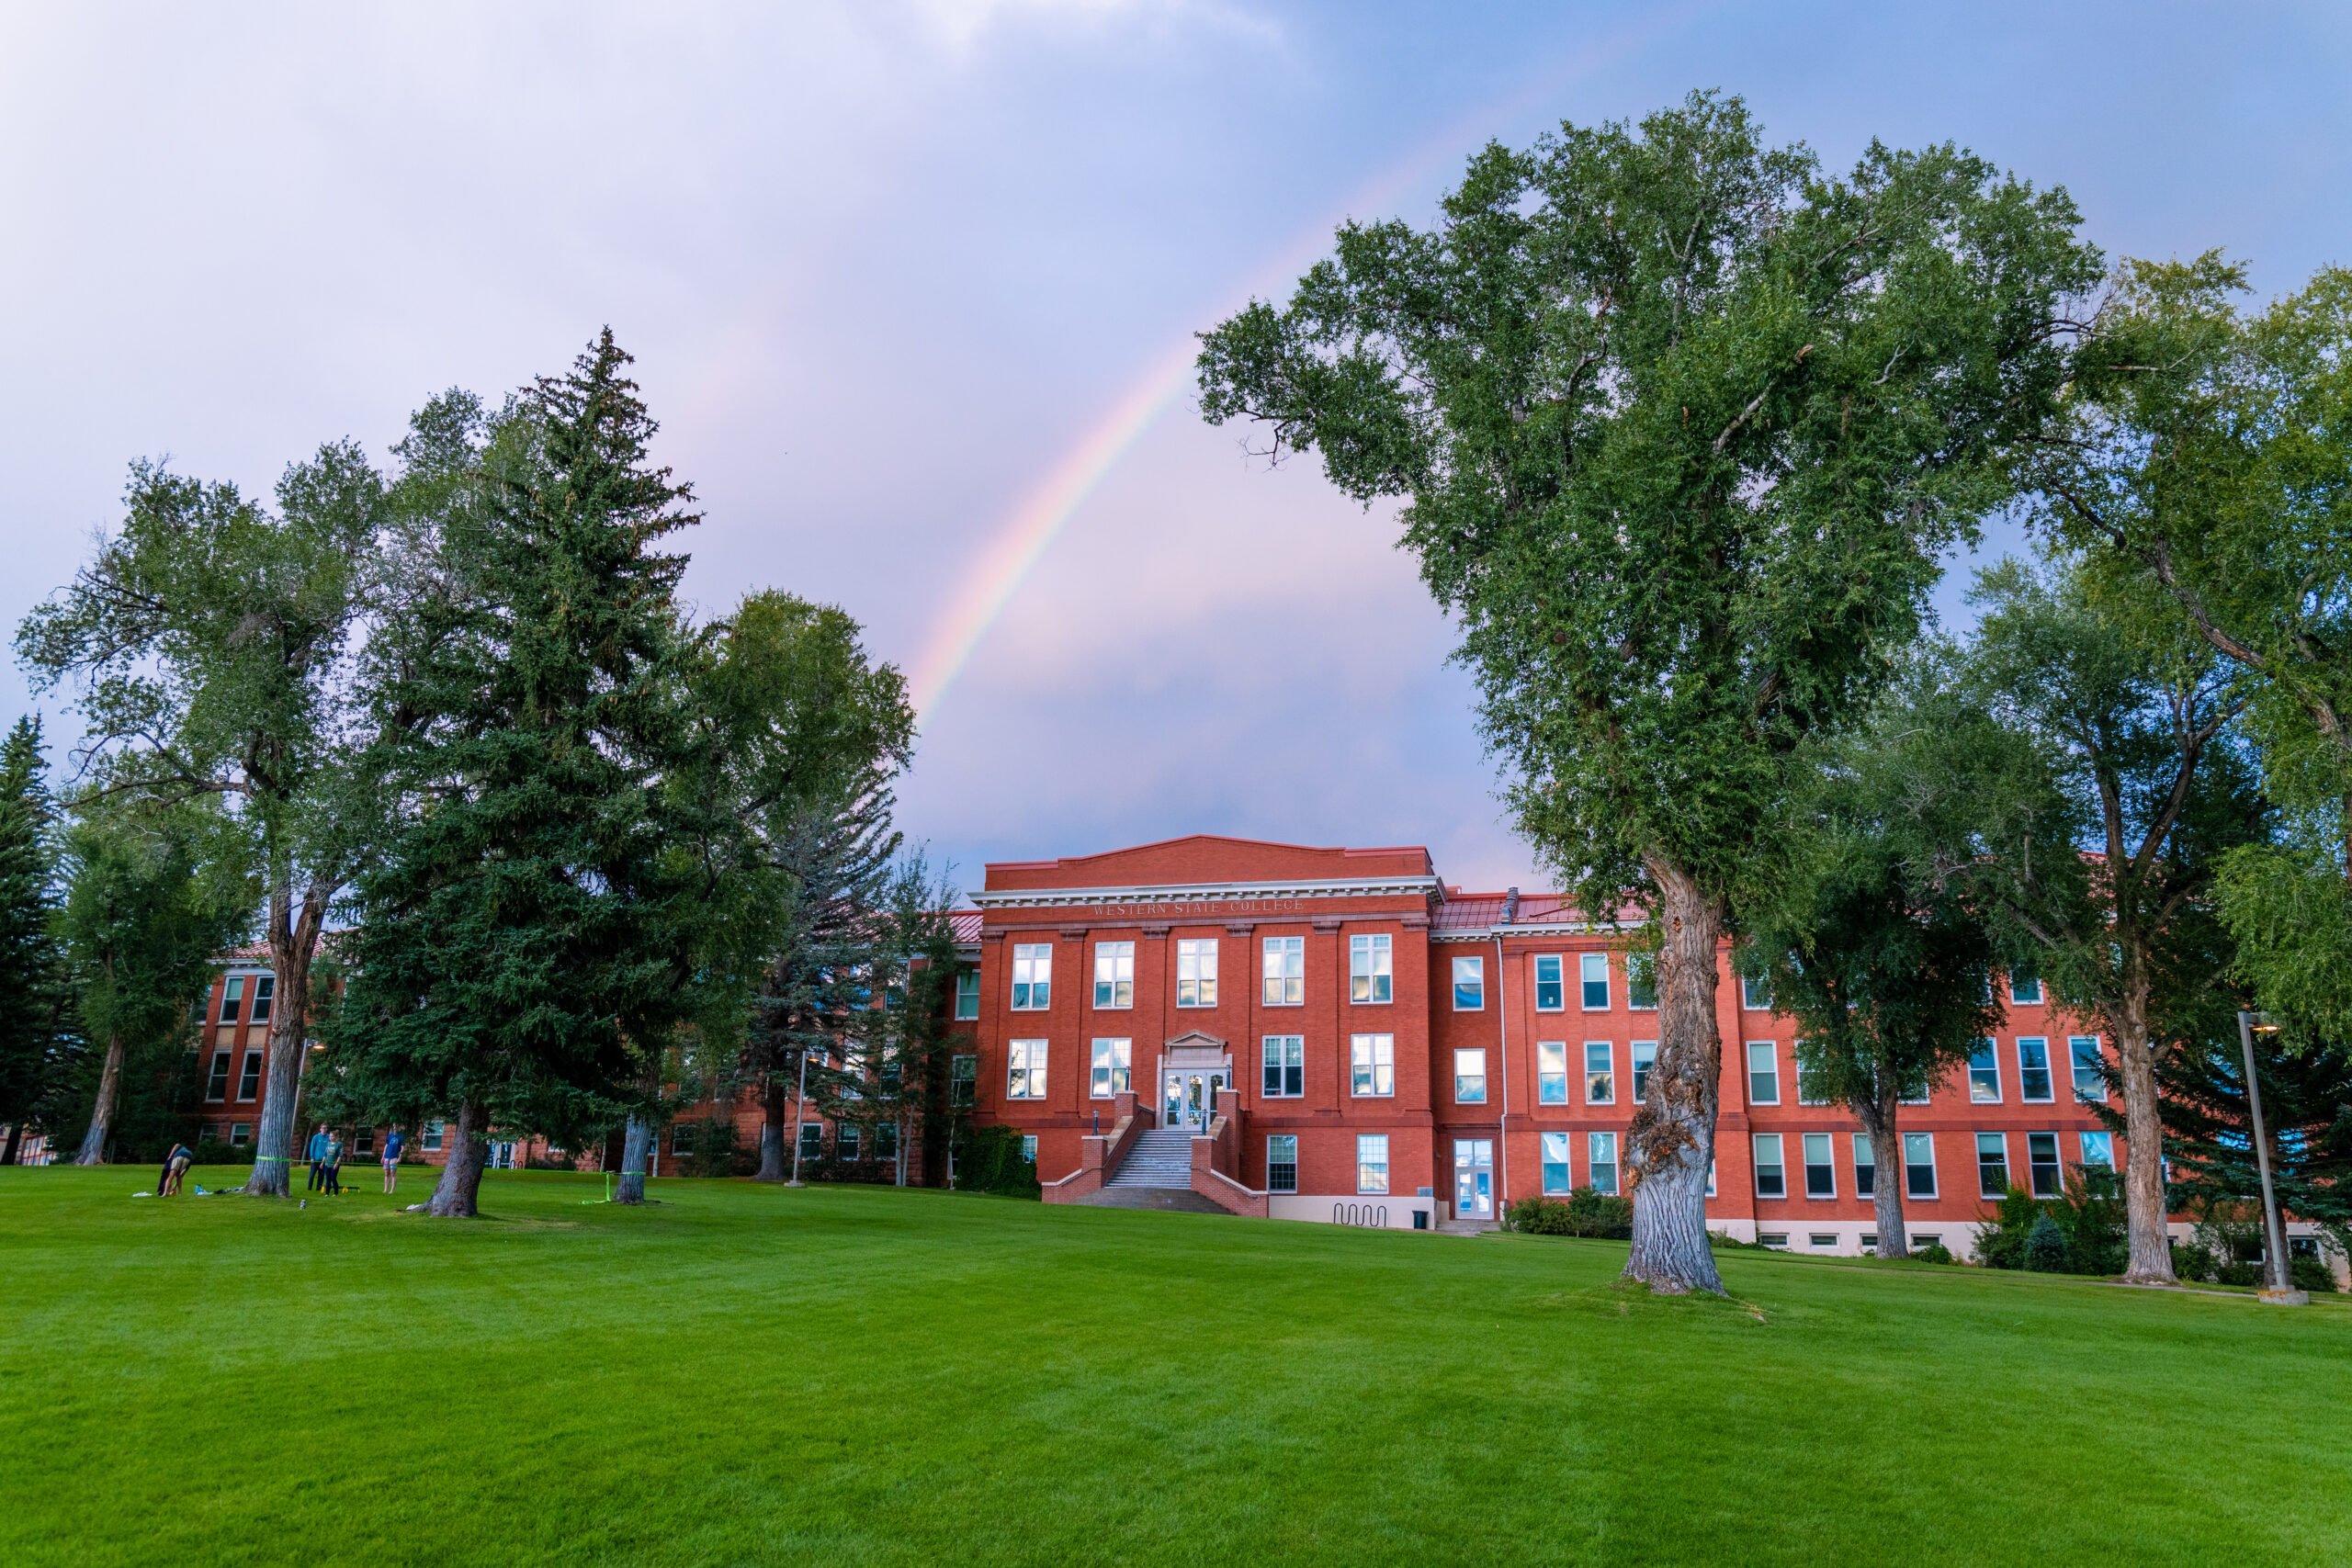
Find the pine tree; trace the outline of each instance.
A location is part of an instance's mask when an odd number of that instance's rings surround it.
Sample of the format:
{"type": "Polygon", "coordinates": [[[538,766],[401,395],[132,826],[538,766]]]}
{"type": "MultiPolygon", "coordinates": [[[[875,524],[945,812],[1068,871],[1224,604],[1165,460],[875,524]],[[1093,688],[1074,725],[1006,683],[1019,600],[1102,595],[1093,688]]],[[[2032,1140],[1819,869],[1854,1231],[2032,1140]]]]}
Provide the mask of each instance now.
{"type": "Polygon", "coordinates": [[[45,1130],[43,1110],[54,1097],[64,1063],[62,960],[55,935],[55,812],[46,784],[39,719],[28,716],[19,718],[0,748],[0,996],[8,999],[0,1015],[0,1125],[6,1127],[0,1165],[16,1164],[28,1130],[45,1130]]]}
{"type": "MultiPolygon", "coordinates": [[[[2274,1190],[2282,1212],[2318,1226],[2339,1254],[2352,1249],[2352,1049],[2333,1042],[2301,1041],[2264,1031],[2254,1037],[2274,1190]]],[[[2164,1058],[2158,1076],[2170,1178],[2167,1202],[2171,1210],[2200,1210],[2260,1199],[2241,1042],[2229,1034],[2183,1043],[2164,1058]]],[[[2120,1127],[2121,1119],[2101,1110],[2110,1125],[2120,1127]]]]}

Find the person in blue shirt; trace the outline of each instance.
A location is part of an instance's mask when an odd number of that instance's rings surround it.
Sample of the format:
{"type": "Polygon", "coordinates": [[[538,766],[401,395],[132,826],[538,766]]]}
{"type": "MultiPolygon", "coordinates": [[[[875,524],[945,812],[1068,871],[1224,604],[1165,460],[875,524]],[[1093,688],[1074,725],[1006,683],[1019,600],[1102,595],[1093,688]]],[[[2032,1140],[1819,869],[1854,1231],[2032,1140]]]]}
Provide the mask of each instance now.
{"type": "Polygon", "coordinates": [[[404,1149],[404,1135],[401,1128],[395,1127],[389,1131],[381,1154],[381,1161],[384,1183],[383,1191],[388,1195],[394,1193],[398,1166],[404,1149]]]}
{"type": "Polygon", "coordinates": [[[319,1124],[311,1136],[307,1146],[307,1156],[310,1165],[308,1187],[310,1190],[320,1190],[324,1185],[324,1172],[330,1139],[325,1124],[319,1124]]]}

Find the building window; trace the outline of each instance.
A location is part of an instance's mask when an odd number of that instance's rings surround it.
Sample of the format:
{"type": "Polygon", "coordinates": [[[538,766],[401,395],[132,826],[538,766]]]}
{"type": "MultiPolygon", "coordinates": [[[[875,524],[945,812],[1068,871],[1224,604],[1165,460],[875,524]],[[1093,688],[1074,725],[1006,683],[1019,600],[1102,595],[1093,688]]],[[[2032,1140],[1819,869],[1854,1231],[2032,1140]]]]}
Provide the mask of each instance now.
{"type": "Polygon", "coordinates": [[[1484,1010],[1483,958],[1473,956],[1454,956],[1452,961],[1453,992],[1453,1010],[1459,1011],[1484,1010]]]}
{"type": "Polygon", "coordinates": [[[225,1101],[232,1064],[232,1052],[224,1049],[216,1052],[211,1060],[205,1098],[210,1101],[225,1101]]]}
{"type": "Polygon", "coordinates": [[[1049,1008],[1050,992],[1051,945],[1046,943],[1015,944],[1011,1007],[1014,1010],[1046,1010],[1049,1008]]]}
{"type": "Polygon", "coordinates": [[[373,1128],[361,1128],[356,1133],[354,1145],[355,1153],[364,1156],[374,1153],[375,1133],[373,1128]]]}
{"type": "Polygon", "coordinates": [[[1608,959],[1606,953],[1590,952],[1580,954],[1581,1008],[1588,1011],[1604,1011],[1610,1010],[1611,1003],[1608,959]]]}
{"type": "MultiPolygon", "coordinates": [[[[672,1130],[672,1152],[674,1158],[681,1161],[687,1159],[693,1152],[695,1137],[695,1127],[691,1122],[676,1124],[672,1130]]],[[[658,1148],[658,1132],[653,1141],[653,1146],[658,1148]]]]}
{"type": "Polygon", "coordinates": [[[1357,1190],[1364,1194],[1385,1194],[1388,1190],[1388,1167],[1389,1139],[1385,1134],[1358,1134],[1357,1190]]]}
{"type": "Polygon", "coordinates": [[[1300,936],[1280,936],[1262,939],[1261,1004],[1267,1006],[1298,1006],[1304,1004],[1304,938],[1300,936]]]}
{"type": "Polygon", "coordinates": [[[1097,942],[1094,951],[1094,985],[1093,1004],[1096,1009],[1128,1009],[1133,1007],[1135,944],[1132,941],[1097,942]]]}
{"type": "Polygon", "coordinates": [[[803,1122],[799,1129],[799,1154],[803,1162],[816,1162],[822,1158],[824,1128],[820,1122],[803,1122]]]}
{"type": "Polygon", "coordinates": [[[1565,1005],[1564,993],[1563,961],[1559,954],[1536,955],[1533,961],[1535,1009],[1540,1011],[1562,1011],[1565,1005]]]}
{"type": "Polygon", "coordinates": [[[256,976],[254,988],[253,999],[248,1020],[250,1024],[264,1024],[269,1021],[273,1011],[275,976],[256,976]]]}
{"type": "Polygon", "coordinates": [[[1616,1151],[1617,1134],[1613,1132],[1594,1132],[1589,1134],[1589,1184],[1600,1192],[1614,1195],[1618,1190],[1618,1169],[1616,1151]]]}
{"type": "Polygon", "coordinates": [[[1717,1196],[1716,1181],[1717,1178],[1716,1168],[1717,1163],[1716,1158],[1711,1155],[1710,1164],[1707,1175],[1704,1196],[1712,1200],[1717,1196]]]}
{"type": "Polygon", "coordinates": [[[232,1123],[230,1141],[232,1146],[244,1146],[251,1139],[251,1128],[250,1123],[239,1122],[232,1123]]]}
{"type": "Polygon", "coordinates": [[[1180,939],[1178,945],[1178,973],[1176,1005],[1181,1008],[1209,1008],[1216,1005],[1217,961],[1218,945],[1216,938],[1180,939]]]}
{"type": "Polygon", "coordinates": [[[1540,1135],[1543,1191],[1548,1194],[1567,1194],[1573,1187],[1570,1161],[1570,1134],[1565,1132],[1544,1132],[1540,1135]]]}
{"type": "Polygon", "coordinates": [[[1045,1097],[1046,1078],[1047,1042],[1041,1040],[1014,1040],[1009,1045],[1007,1099],[1041,1099],[1045,1097]]]}
{"type": "Polygon", "coordinates": [[[1752,1136],[1757,1196],[1767,1198],[1781,1198],[1787,1196],[1781,1135],[1777,1134],[1757,1134],[1752,1136]]]}
{"type": "Polygon", "coordinates": [[[1998,1199],[2006,1195],[2008,1186],[2005,1134],[1994,1133],[1977,1133],[1975,1137],[1980,1182],[1980,1196],[1989,1199],[1998,1199]]]}
{"type": "Polygon", "coordinates": [[[2019,1066],[2020,1096],[2022,1101],[2047,1103],[2054,1099],[2053,1077],[2049,1055],[2048,1043],[2045,1038],[2019,1036],[2016,1042],[2019,1066]]]}
{"type": "Polygon", "coordinates": [[[1098,1038],[1092,1041],[1090,1088],[1091,1098],[1106,1099],[1131,1089],[1131,1042],[1125,1038],[1098,1038]]]}
{"type": "Polygon", "coordinates": [[[977,1075],[977,1058],[974,1055],[961,1054],[952,1056],[950,1080],[951,1104],[959,1107],[968,1107],[974,1104],[977,1075]]]}
{"type": "Polygon", "coordinates": [[[2113,1170],[2112,1134],[2105,1131],[2079,1133],[2080,1163],[2086,1168],[2101,1168],[2113,1170]]]}
{"type": "Polygon", "coordinates": [[[1566,1044],[1562,1042],[1544,1042],[1537,1044],[1539,1103],[1548,1105],[1565,1105],[1569,1102],[1566,1044]]]}
{"type": "Polygon", "coordinates": [[[1261,1062],[1262,1093],[1266,1098],[1295,1098],[1304,1095],[1304,1037],[1300,1035],[1268,1035],[1261,1039],[1261,1062]]]}
{"type": "Polygon", "coordinates": [[[234,1025],[238,1021],[244,977],[232,976],[224,981],[221,1010],[218,1021],[220,1025],[234,1025]]]}
{"type": "Polygon", "coordinates": [[[1743,1005],[1750,1010],[1770,1010],[1771,1004],[1769,977],[1761,976],[1749,976],[1742,978],[1743,1005]]]}
{"type": "Polygon", "coordinates": [[[423,1150],[426,1152],[440,1152],[444,1146],[445,1124],[442,1120],[427,1120],[423,1126],[421,1143],[423,1150]]]}
{"type": "Polygon", "coordinates": [[[862,1158],[862,1140],[860,1129],[854,1125],[842,1125],[836,1128],[836,1156],[841,1162],[854,1163],[862,1158]]]}
{"type": "Polygon", "coordinates": [[[1875,1194],[1874,1148],[1869,1134],[1858,1133],[1851,1135],[1852,1154],[1856,1196],[1861,1199],[1873,1199],[1875,1194]]]}
{"type": "Polygon", "coordinates": [[[1803,1041],[1795,1042],[1792,1051],[1796,1065],[1797,1094],[1799,1105],[1819,1106],[1830,1103],[1831,1098],[1821,1080],[1823,1076],[1816,1066],[1808,1066],[1803,1041]]]}
{"type": "Polygon", "coordinates": [[[1809,1199],[1834,1199],[1837,1194],[1832,1135],[1826,1133],[1806,1133],[1802,1135],[1802,1149],[1804,1166],[1805,1196],[1809,1199]]]}
{"type": "Polygon", "coordinates": [[[844,1046],[841,1070],[844,1080],[839,1087],[839,1097],[845,1100],[856,1100],[863,1098],[863,1086],[866,1077],[865,1054],[861,1048],[844,1046]]]}
{"type": "Polygon", "coordinates": [[[1351,1001],[1362,1004],[1386,1004],[1393,1000],[1393,964],[1392,938],[1386,934],[1362,934],[1350,938],[1351,1001]]]}
{"type": "Polygon", "coordinates": [[[2054,1132],[2028,1133],[2029,1170],[2030,1190],[2034,1197],[2043,1199],[2056,1198],[2062,1195],[2063,1179],[2058,1134],[2054,1132]]]}
{"type": "Polygon", "coordinates": [[[1655,1010],[1657,1006],[1656,983],[1657,955],[1647,952],[1638,952],[1626,954],[1628,1005],[1632,1010],[1655,1010]]]}
{"type": "Polygon", "coordinates": [[[1909,1105],[1925,1105],[1929,1103],[1931,1096],[1931,1086],[1923,1073],[1915,1082],[1902,1091],[1900,1103],[1909,1105]]]}
{"type": "Polygon", "coordinates": [[[256,1099],[260,1092],[263,1060],[263,1053],[256,1049],[249,1049],[244,1054],[240,1077],[238,1100],[250,1100],[256,1099]]]}
{"type": "Polygon", "coordinates": [[[1996,1041],[1989,1037],[1981,1041],[1971,1056],[1968,1069],[1971,1103],[1986,1104],[1999,1103],[2001,1099],[2000,1082],[1996,1041]]]}
{"type": "Polygon", "coordinates": [[[1821,1249],[1834,1249],[1838,1242],[1835,1233],[1808,1233],[1808,1243],[1811,1247],[1821,1249]]]}
{"type": "Polygon", "coordinates": [[[1749,1099],[1750,1105],[1777,1105],[1779,1101],[1776,1044],[1770,1041],[1751,1041],[1747,1043],[1749,1099]]]}
{"type": "Polygon", "coordinates": [[[1613,1070],[1611,1043],[1605,1041],[1588,1041],[1584,1045],[1586,1089],[1586,1103],[1590,1104],[1613,1104],[1613,1070]]]}
{"type": "Polygon", "coordinates": [[[2010,978],[2010,1000],[2017,1005],[2040,1005],[2044,1000],[2042,981],[2036,975],[2013,973],[2010,978]]]}
{"type": "Polygon", "coordinates": [[[1647,1087],[1657,1047],[1657,1041],[1636,1041],[1632,1043],[1632,1102],[1638,1104],[1645,1102],[1647,1087]]]}
{"type": "Polygon", "coordinates": [[[1036,1163],[1038,1140],[1036,1134],[1024,1134],[1022,1138],[1022,1156],[1024,1162],[1034,1165],[1036,1163]]]}
{"type": "Polygon", "coordinates": [[[2074,1093],[2078,1101],[2090,1104],[2104,1104],[2109,1095],[2103,1058],[2098,1036],[2072,1036],[2069,1041],[2074,1093]]]}
{"type": "Polygon", "coordinates": [[[1910,1199],[1932,1200],[1938,1196],[1932,1134],[1924,1133],[1903,1134],[1905,1196],[1910,1199]]]}
{"type": "Polygon", "coordinates": [[[1788,1246],[1788,1233],[1759,1233],[1758,1240],[1759,1246],[1770,1248],[1783,1249],[1788,1246]]]}
{"type": "Polygon", "coordinates": [[[1295,1134],[1271,1134],[1267,1140],[1267,1189],[1269,1192],[1294,1193],[1297,1190],[1297,1139],[1295,1134]]]}
{"type": "Polygon", "coordinates": [[[1458,1104],[1484,1103],[1487,1097],[1486,1054],[1483,1049],[1457,1049],[1454,1053],[1454,1098],[1458,1104]]]}
{"type": "Polygon", "coordinates": [[[1355,1034],[1351,1039],[1351,1092],[1356,1097],[1387,1097],[1395,1094],[1393,1036],[1388,1034],[1355,1034]]]}
{"type": "Polygon", "coordinates": [[[884,1161],[895,1161],[898,1156],[898,1129],[895,1123],[885,1122],[875,1128],[875,1158],[884,1161]]]}
{"type": "Polygon", "coordinates": [[[980,976],[977,969],[967,967],[959,970],[956,976],[954,1017],[959,1021],[976,1021],[979,1015],[980,976]]]}

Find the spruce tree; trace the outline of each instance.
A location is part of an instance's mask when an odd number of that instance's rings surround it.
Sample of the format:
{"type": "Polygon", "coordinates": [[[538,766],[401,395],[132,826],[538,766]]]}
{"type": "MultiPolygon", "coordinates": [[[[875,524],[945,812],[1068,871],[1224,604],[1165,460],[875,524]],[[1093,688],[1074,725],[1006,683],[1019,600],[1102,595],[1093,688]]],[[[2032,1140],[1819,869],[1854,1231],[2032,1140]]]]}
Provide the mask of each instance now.
{"type": "Polygon", "coordinates": [[[40,1120],[55,1091],[63,1063],[62,955],[55,937],[55,813],[46,783],[39,719],[21,716],[0,747],[0,996],[8,999],[0,1015],[0,1125],[6,1128],[0,1165],[16,1165],[28,1131],[47,1131],[40,1120]]]}

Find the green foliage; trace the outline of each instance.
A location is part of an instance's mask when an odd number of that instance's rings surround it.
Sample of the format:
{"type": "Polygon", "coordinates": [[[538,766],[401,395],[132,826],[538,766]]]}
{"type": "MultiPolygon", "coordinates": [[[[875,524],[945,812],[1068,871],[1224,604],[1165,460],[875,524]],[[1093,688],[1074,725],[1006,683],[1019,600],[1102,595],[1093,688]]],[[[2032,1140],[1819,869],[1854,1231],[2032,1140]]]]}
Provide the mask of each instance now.
{"type": "Polygon", "coordinates": [[[2339,1289],[2335,1274],[2323,1258],[2307,1255],[2296,1255],[2290,1259],[2290,1281],[2292,1287],[2312,1293],[2335,1293],[2339,1289]]]}
{"type": "Polygon", "coordinates": [[[8,1128],[5,1156],[13,1158],[27,1131],[47,1132],[62,1114],[73,1041],[63,954],[53,928],[56,913],[57,815],[46,784],[39,720],[21,716],[0,747],[0,996],[8,999],[0,1011],[0,1124],[8,1128]]]}
{"type": "MultiPolygon", "coordinates": [[[[2352,1250],[2352,1048],[2299,1038],[2292,1031],[2254,1034],[2275,1192],[2284,1212],[2318,1225],[2336,1251],[2352,1250]]],[[[2243,1048],[2233,1023],[2224,1036],[2186,1042],[2159,1065],[2159,1083],[2173,1201],[2198,1212],[2253,1202],[2260,1191],[2245,1089],[2243,1048]]]]}
{"type": "Polygon", "coordinates": [[[1631,1236],[1632,1205],[1629,1200],[1586,1187],[1573,1189],[1566,1201],[1532,1195],[1510,1204],[1504,1216],[1507,1228],[1530,1234],[1623,1240],[1631,1236]]]}
{"type": "Polygon", "coordinates": [[[721,1114],[679,1125],[691,1129],[684,1175],[695,1177],[717,1178],[747,1175],[756,1159],[743,1150],[733,1116],[721,1114]]]}
{"type": "Polygon", "coordinates": [[[2079,1275],[2106,1276],[2123,1273],[2128,1264],[2126,1209],[2117,1174],[2106,1168],[2076,1166],[2071,1169],[2061,1197],[2046,1210],[2063,1235],[2066,1270],[2079,1275]]]}
{"type": "Polygon", "coordinates": [[[2016,1269],[2025,1268],[2027,1245],[2037,1220],[2043,1217],[2041,1206],[2027,1191],[2011,1186],[1998,1201],[1994,1218],[1978,1225],[1974,1251],[1976,1261],[1984,1267],[1999,1269],[2016,1269]]]}
{"type": "Polygon", "coordinates": [[[959,1121],[955,1131],[953,1148],[956,1189],[962,1190],[1035,1199],[1042,1195],[1035,1163],[1023,1155],[1022,1134],[1008,1127],[977,1125],[967,1121],[959,1121]]]}
{"type": "Polygon", "coordinates": [[[255,1146],[250,1140],[243,1145],[231,1144],[208,1135],[199,1137],[192,1147],[193,1164],[199,1166],[251,1166],[254,1163],[255,1146]]]}
{"type": "Polygon", "coordinates": [[[2212,1282],[2217,1280],[2221,1261],[2210,1248],[2198,1243],[2175,1241],[2171,1245],[2171,1254],[2177,1277],[2185,1283],[2212,1282]]]}
{"type": "Polygon", "coordinates": [[[1918,1262],[1951,1266],[1954,1261],[1953,1255],[1941,1240],[1938,1239],[1921,1246],[1913,1247],[1909,1251],[1910,1259],[1918,1262]]]}
{"type": "Polygon", "coordinates": [[[2038,1272],[2058,1272],[2065,1270],[2068,1258],[2064,1235],[2047,1211],[2038,1213],[2028,1232],[2022,1253],[2022,1267],[2028,1270],[2038,1272]]]}

